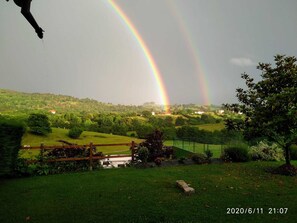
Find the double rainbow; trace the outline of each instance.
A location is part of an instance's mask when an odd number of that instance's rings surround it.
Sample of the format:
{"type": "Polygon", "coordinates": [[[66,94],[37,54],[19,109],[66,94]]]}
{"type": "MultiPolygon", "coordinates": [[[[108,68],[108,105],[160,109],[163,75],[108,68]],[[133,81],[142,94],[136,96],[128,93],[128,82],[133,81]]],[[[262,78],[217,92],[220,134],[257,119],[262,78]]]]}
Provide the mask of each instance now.
{"type": "Polygon", "coordinates": [[[175,0],[167,0],[166,2],[174,18],[176,19],[178,27],[179,27],[181,35],[182,35],[186,45],[189,53],[190,53],[197,77],[198,78],[199,92],[196,93],[202,95],[203,105],[207,105],[211,104],[210,95],[210,93],[208,87],[208,82],[205,73],[202,68],[201,61],[202,61],[199,56],[199,51],[197,46],[194,41],[190,30],[184,17],[175,0]]]}
{"type": "Polygon", "coordinates": [[[149,65],[151,69],[158,86],[161,103],[164,105],[165,113],[169,112],[169,105],[170,105],[168,96],[167,95],[165,86],[163,82],[161,74],[157,66],[151,53],[144,40],[134,25],[129,18],[121,8],[116,3],[114,0],[108,0],[108,3],[120,18],[120,19],[124,21],[125,24],[135,38],[137,42],[141,48],[149,65]]]}

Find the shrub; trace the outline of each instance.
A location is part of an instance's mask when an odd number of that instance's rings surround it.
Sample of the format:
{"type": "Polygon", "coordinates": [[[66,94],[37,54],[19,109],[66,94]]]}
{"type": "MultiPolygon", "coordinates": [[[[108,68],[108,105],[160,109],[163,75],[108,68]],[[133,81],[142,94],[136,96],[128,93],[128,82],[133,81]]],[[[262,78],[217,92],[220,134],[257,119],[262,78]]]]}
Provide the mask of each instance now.
{"type": "Polygon", "coordinates": [[[213,152],[211,150],[207,149],[204,151],[204,155],[205,154],[207,159],[210,160],[213,155],[213,152]]]}
{"type": "Polygon", "coordinates": [[[197,164],[203,164],[208,162],[206,155],[204,154],[197,153],[197,154],[192,155],[191,159],[197,164]]]}
{"type": "Polygon", "coordinates": [[[249,152],[250,155],[252,160],[274,161],[279,161],[284,160],[284,154],[282,149],[277,146],[278,145],[274,143],[271,145],[269,145],[268,142],[264,141],[260,141],[257,146],[252,146],[249,152]]]}
{"type": "Polygon", "coordinates": [[[30,127],[30,132],[37,135],[46,135],[52,132],[52,129],[51,129],[49,120],[47,116],[43,114],[30,114],[30,115],[27,122],[29,129],[30,127]]]}
{"type": "Polygon", "coordinates": [[[163,149],[163,153],[164,157],[168,158],[172,158],[174,154],[174,150],[173,150],[172,146],[164,146],[163,149]]]}
{"type": "Polygon", "coordinates": [[[20,146],[21,148],[21,143],[22,137],[24,133],[24,129],[23,125],[20,124],[13,121],[3,120],[0,123],[0,176],[8,176],[13,174],[17,164],[17,159],[20,146]]]}
{"type": "Polygon", "coordinates": [[[162,160],[161,158],[156,158],[154,161],[157,166],[161,166],[162,160]]]}
{"type": "Polygon", "coordinates": [[[236,145],[238,146],[231,146],[225,149],[223,154],[221,158],[226,161],[239,162],[246,162],[250,159],[249,158],[248,150],[246,146],[236,145]]]}
{"type": "Polygon", "coordinates": [[[78,139],[82,133],[84,131],[79,127],[74,127],[70,129],[68,133],[68,136],[73,139],[78,139]]]}
{"type": "Polygon", "coordinates": [[[297,145],[292,145],[290,149],[291,153],[291,159],[293,160],[297,160],[297,145]]]}
{"type": "Polygon", "coordinates": [[[186,158],[184,157],[180,157],[178,161],[178,163],[183,164],[185,163],[186,158]]]}
{"type": "Polygon", "coordinates": [[[148,135],[146,140],[140,144],[141,147],[145,147],[148,149],[149,153],[148,161],[153,161],[158,157],[162,157],[163,155],[163,149],[162,151],[163,145],[163,133],[160,131],[157,130],[152,133],[148,135]]]}
{"type": "Polygon", "coordinates": [[[140,149],[139,147],[138,154],[138,158],[144,163],[146,163],[149,155],[149,152],[147,148],[145,147],[141,147],[140,149]]]}

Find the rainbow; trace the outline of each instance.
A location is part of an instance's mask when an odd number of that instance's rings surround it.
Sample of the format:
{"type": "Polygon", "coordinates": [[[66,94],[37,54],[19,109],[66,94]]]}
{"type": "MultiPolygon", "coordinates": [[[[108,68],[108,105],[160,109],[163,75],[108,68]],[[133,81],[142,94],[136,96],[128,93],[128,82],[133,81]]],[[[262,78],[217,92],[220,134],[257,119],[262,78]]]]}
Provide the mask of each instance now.
{"type": "Polygon", "coordinates": [[[179,10],[174,0],[170,0],[166,1],[171,11],[171,12],[176,19],[179,28],[184,39],[188,50],[191,55],[193,65],[197,74],[198,79],[198,83],[200,91],[199,92],[202,96],[204,106],[205,105],[210,105],[211,103],[210,96],[210,92],[208,88],[208,82],[204,71],[203,71],[198,53],[198,48],[195,43],[192,37],[190,30],[187,26],[187,24],[185,20],[179,10]]]}
{"type": "Polygon", "coordinates": [[[170,105],[168,96],[167,95],[165,86],[163,82],[161,74],[148,47],[136,28],[129,18],[121,8],[116,4],[114,0],[108,0],[109,4],[119,17],[123,20],[125,24],[137,41],[142,50],[149,65],[151,69],[158,86],[160,98],[163,105],[166,113],[169,112],[169,105],[170,105]]]}

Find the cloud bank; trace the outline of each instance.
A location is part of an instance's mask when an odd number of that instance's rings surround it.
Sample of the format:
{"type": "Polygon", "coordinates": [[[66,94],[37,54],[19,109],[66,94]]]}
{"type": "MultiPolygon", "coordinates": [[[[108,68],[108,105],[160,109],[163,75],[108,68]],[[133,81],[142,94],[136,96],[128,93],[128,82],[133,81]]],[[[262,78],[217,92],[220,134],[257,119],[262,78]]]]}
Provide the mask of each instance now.
{"type": "Polygon", "coordinates": [[[236,57],[238,58],[231,58],[229,62],[234,65],[243,67],[246,66],[253,66],[257,64],[250,59],[251,58],[240,57],[236,57]]]}

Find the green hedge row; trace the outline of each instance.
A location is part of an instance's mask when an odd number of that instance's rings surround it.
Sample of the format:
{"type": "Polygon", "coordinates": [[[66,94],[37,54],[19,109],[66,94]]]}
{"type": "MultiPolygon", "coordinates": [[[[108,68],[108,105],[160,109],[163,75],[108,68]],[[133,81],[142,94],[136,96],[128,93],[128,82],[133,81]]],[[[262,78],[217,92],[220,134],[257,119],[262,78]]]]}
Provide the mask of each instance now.
{"type": "Polygon", "coordinates": [[[16,165],[19,149],[21,147],[21,143],[22,137],[25,131],[25,130],[22,124],[9,120],[0,120],[0,177],[12,175],[16,166],[16,165]]]}

